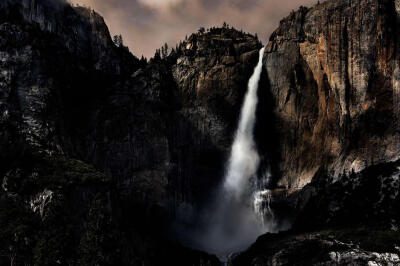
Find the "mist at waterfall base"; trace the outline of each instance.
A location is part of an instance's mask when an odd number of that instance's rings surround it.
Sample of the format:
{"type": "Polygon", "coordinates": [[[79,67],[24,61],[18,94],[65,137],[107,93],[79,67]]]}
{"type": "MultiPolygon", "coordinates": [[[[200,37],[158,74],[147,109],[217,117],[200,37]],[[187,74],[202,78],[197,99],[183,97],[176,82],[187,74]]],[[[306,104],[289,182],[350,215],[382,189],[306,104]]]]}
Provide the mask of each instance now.
{"type": "MultiPolygon", "coordinates": [[[[256,111],[258,100],[257,92],[262,70],[262,61],[265,47],[259,51],[259,61],[248,83],[248,89],[242,107],[238,126],[232,146],[224,180],[220,188],[218,188],[213,199],[205,210],[195,216],[196,222],[196,228],[192,228],[182,234],[184,235],[182,241],[194,248],[206,251],[211,254],[216,254],[220,259],[224,260],[232,253],[244,250],[262,234],[274,231],[273,221],[264,218],[272,213],[268,206],[269,193],[265,186],[268,182],[269,174],[267,172],[261,179],[256,176],[259,167],[260,159],[254,138],[254,128],[256,121],[256,111]]],[[[190,206],[185,207],[181,216],[192,217],[190,206]]]]}

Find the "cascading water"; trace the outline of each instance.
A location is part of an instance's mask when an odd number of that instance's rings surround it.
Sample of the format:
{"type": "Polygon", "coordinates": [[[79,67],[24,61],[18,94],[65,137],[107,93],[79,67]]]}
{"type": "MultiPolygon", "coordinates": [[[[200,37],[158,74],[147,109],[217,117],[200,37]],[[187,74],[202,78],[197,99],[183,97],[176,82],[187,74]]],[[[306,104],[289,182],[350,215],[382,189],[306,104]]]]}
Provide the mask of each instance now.
{"type": "Polygon", "coordinates": [[[259,55],[259,60],[249,81],[248,85],[248,89],[242,108],[238,127],[232,147],[228,169],[224,184],[224,190],[238,198],[241,198],[250,179],[252,177],[256,174],[260,161],[255,142],[253,133],[256,120],[256,109],[258,101],[257,92],[259,82],[262,70],[262,61],[265,48],[261,48],[259,55]]]}
{"type": "Polygon", "coordinates": [[[258,85],[262,71],[262,61],[265,47],[259,51],[259,61],[248,83],[248,88],[241,111],[239,123],[232,147],[225,178],[217,198],[212,209],[207,215],[208,219],[206,232],[202,232],[197,236],[199,243],[199,247],[211,253],[216,254],[223,260],[231,253],[240,251],[249,246],[260,235],[268,231],[268,226],[264,218],[270,211],[268,202],[270,194],[257,180],[256,176],[260,160],[253,134],[256,118],[256,111],[258,100],[257,93],[258,85]]]}

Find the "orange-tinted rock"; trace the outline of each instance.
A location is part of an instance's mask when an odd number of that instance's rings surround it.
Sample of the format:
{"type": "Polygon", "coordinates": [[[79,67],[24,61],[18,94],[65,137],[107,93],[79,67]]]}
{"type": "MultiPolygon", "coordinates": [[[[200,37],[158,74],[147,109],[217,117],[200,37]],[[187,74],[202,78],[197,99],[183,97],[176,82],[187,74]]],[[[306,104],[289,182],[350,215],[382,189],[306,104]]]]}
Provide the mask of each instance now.
{"type": "Polygon", "coordinates": [[[279,184],[291,188],[300,188],[309,183],[318,169],[325,168],[337,179],[342,173],[357,172],[370,165],[382,162],[392,161],[400,157],[399,124],[400,87],[398,47],[399,43],[396,37],[399,23],[399,14],[393,1],[368,0],[364,1],[326,1],[309,9],[303,8],[282,20],[279,27],[272,35],[265,54],[265,66],[269,80],[269,88],[272,92],[275,105],[274,110],[277,121],[276,127],[279,134],[280,170],[281,174],[279,184]]]}

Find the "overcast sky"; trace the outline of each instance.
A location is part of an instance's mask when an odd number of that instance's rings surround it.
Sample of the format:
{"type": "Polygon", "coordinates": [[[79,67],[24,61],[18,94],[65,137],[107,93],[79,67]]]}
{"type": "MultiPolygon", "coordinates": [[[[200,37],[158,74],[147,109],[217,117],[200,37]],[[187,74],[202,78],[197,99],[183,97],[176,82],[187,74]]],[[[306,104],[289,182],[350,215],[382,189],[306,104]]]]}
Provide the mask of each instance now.
{"type": "Polygon", "coordinates": [[[152,57],[156,49],[160,47],[166,42],[172,46],[201,27],[221,26],[224,21],[238,29],[242,29],[247,32],[257,33],[260,39],[265,43],[274,29],[278,26],[280,20],[289,14],[291,10],[296,9],[301,5],[310,6],[318,0],[70,0],[71,2],[89,6],[94,9],[104,17],[112,35],[122,34],[125,43],[136,56],[140,57],[142,54],[147,57],[152,57]]]}

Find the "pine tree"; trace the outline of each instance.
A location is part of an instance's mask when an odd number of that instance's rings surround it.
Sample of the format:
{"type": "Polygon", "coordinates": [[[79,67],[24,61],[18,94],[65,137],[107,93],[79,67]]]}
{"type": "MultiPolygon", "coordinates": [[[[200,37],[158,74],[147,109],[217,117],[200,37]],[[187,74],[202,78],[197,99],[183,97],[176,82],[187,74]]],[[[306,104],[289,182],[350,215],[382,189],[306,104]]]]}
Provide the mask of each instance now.
{"type": "Polygon", "coordinates": [[[123,47],[123,40],[122,35],[115,35],[113,38],[113,40],[114,44],[118,47],[123,47]]]}
{"type": "Polygon", "coordinates": [[[154,56],[154,60],[156,61],[161,60],[160,51],[160,49],[157,49],[154,56]]]}
{"type": "Polygon", "coordinates": [[[161,49],[162,49],[162,54],[161,54],[163,59],[167,58],[168,56],[168,50],[169,48],[167,43],[165,43],[161,49]]]}
{"type": "Polygon", "coordinates": [[[119,46],[119,37],[120,36],[116,35],[113,37],[113,41],[116,46],[119,46]]]}

